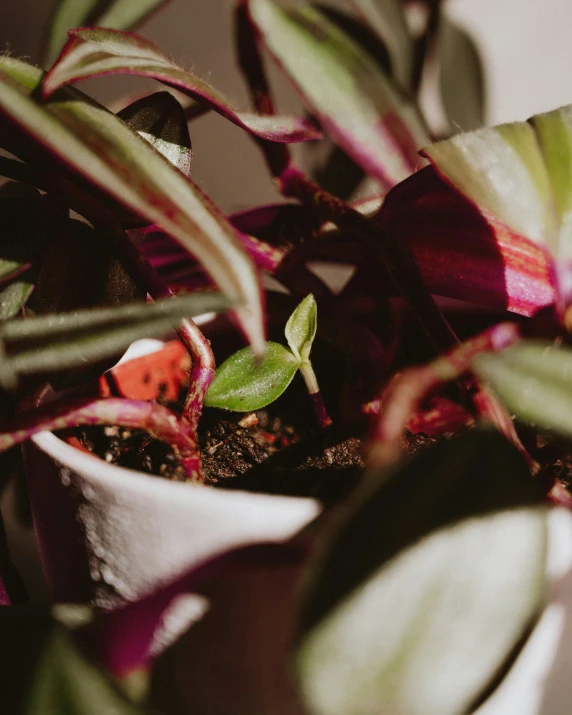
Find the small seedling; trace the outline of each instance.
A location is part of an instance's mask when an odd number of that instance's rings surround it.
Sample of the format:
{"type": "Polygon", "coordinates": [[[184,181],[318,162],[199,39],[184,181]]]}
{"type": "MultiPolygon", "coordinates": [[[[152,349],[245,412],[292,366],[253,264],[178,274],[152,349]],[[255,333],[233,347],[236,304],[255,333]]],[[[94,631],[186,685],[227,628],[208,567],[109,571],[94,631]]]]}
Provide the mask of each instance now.
{"type": "Polygon", "coordinates": [[[321,426],[332,424],[324,406],[316,376],[310,361],[310,354],[317,328],[317,304],[313,295],[309,294],[297,307],[291,315],[285,327],[285,335],[290,349],[278,343],[267,342],[265,355],[261,360],[257,360],[249,347],[243,348],[227,359],[217,370],[205,400],[207,406],[242,412],[248,412],[263,408],[274,401],[284,393],[299,369],[311,398],[317,418],[321,426]]]}

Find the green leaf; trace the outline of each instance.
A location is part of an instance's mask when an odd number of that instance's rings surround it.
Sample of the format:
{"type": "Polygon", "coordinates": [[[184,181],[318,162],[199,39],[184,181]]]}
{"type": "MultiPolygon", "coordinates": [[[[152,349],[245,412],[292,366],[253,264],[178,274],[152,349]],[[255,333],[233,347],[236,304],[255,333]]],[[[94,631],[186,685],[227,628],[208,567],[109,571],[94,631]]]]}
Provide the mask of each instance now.
{"type": "Polygon", "coordinates": [[[228,302],[219,294],[206,292],[164,299],[152,304],[134,303],[115,308],[93,309],[9,321],[0,326],[0,333],[6,355],[2,361],[4,370],[12,374],[12,379],[3,375],[0,379],[6,388],[11,387],[16,375],[55,371],[77,367],[81,367],[121,353],[134,341],[146,337],[161,337],[170,332],[182,319],[228,308],[228,302]]]}
{"type": "Polygon", "coordinates": [[[237,313],[255,351],[262,352],[264,342],[263,313],[256,270],[243,249],[231,225],[193,182],[185,177],[120,119],[82,94],[70,88],[63,89],[47,103],[38,102],[34,94],[40,84],[41,72],[27,63],[7,57],[0,57],[0,111],[64,163],[126,206],[169,234],[198,259],[231,301],[244,305],[237,313]]]}
{"type": "Polygon", "coordinates": [[[28,299],[34,287],[32,282],[21,279],[12,282],[0,289],[0,321],[4,321],[14,317],[18,314],[28,299]]]}
{"type": "Polygon", "coordinates": [[[370,481],[346,511],[342,524],[319,553],[307,588],[295,660],[299,683],[310,713],[322,715],[368,715],[376,711],[406,715],[452,715],[465,712],[490,685],[523,636],[542,605],[547,515],[542,492],[516,449],[497,433],[477,431],[430,449],[394,473],[379,475],[382,483],[370,481]]]}
{"type": "Polygon", "coordinates": [[[442,14],[440,23],[438,45],[439,80],[444,108],[453,132],[476,130],[484,124],[485,92],[484,75],[480,55],[471,37],[465,30],[449,20],[442,14]]]}
{"type": "Polygon", "coordinates": [[[417,151],[426,139],[426,134],[412,105],[395,90],[376,62],[351,39],[317,10],[307,6],[283,8],[268,0],[249,0],[250,13],[268,48],[299,89],[311,112],[315,114],[330,137],[366,171],[376,177],[386,186],[391,186],[412,173],[419,163],[417,151]]]}
{"type": "Polygon", "coordinates": [[[154,44],[142,37],[133,34],[98,28],[81,28],[70,31],[70,39],[58,61],[44,78],[42,85],[42,95],[45,99],[63,85],[90,77],[123,74],[153,78],[207,105],[238,126],[265,140],[289,143],[320,138],[320,133],[308,122],[297,117],[281,117],[277,115],[265,115],[238,111],[216,90],[198,76],[176,64],[171,57],[154,44]]]}
{"type": "Polygon", "coordinates": [[[396,79],[403,88],[409,88],[411,83],[414,57],[414,43],[408,27],[403,6],[402,0],[349,0],[389,49],[391,57],[393,73],[396,79]]]}
{"type": "Polygon", "coordinates": [[[288,319],[285,329],[285,334],[290,348],[296,357],[300,360],[304,361],[308,360],[317,329],[317,305],[313,295],[309,294],[297,307],[288,319]]]}
{"type": "Polygon", "coordinates": [[[561,258],[568,258],[572,256],[572,107],[568,106],[543,114],[534,116],[529,120],[537,135],[547,168],[552,191],[554,210],[559,222],[559,235],[557,255],[561,258]]]}
{"type": "Polygon", "coordinates": [[[53,63],[67,39],[68,30],[74,28],[91,24],[122,30],[133,29],[166,0],[102,0],[59,0],[55,7],[49,29],[46,51],[46,61],[48,65],[53,63]]]}
{"type": "Polygon", "coordinates": [[[180,103],[168,92],[158,92],[138,100],[121,110],[117,115],[175,166],[186,176],[190,176],[191,172],[192,150],[190,137],[187,122],[184,111],[180,103]]]}
{"type": "Polygon", "coordinates": [[[278,343],[268,342],[264,356],[261,361],[256,360],[250,348],[240,350],[225,361],[217,370],[206,396],[205,406],[215,407],[242,412],[257,410],[276,400],[286,389],[292,380],[299,366],[299,360],[288,350],[278,343]]]}
{"type": "Polygon", "coordinates": [[[568,437],[572,437],[572,349],[565,347],[556,348],[549,342],[529,340],[517,344],[499,353],[479,355],[473,362],[473,368],[480,377],[488,382],[500,398],[515,415],[521,420],[532,423],[542,428],[553,430],[568,437]]]}
{"type": "Polygon", "coordinates": [[[0,636],[5,652],[0,673],[3,712],[26,715],[100,715],[105,712],[111,715],[134,715],[145,712],[126,699],[103,673],[85,655],[77,644],[72,633],[54,621],[45,605],[34,604],[29,606],[4,608],[0,610],[0,636]]]}

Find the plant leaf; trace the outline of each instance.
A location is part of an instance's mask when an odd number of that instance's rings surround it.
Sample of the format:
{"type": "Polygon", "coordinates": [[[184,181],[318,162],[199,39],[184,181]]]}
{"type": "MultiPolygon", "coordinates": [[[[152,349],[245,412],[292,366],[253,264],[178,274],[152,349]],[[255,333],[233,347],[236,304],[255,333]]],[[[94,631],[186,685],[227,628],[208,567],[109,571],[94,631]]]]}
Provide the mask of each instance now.
{"type": "Polygon", "coordinates": [[[390,52],[393,72],[396,79],[403,88],[409,88],[411,83],[414,57],[414,43],[408,28],[402,2],[398,0],[350,0],[350,2],[378,35],[390,52]]]}
{"type": "Polygon", "coordinates": [[[296,117],[284,117],[260,115],[237,111],[214,89],[192,73],[176,65],[170,57],[149,41],[136,35],[98,28],[70,30],[70,39],[57,62],[45,77],[42,84],[42,96],[46,98],[65,84],[90,77],[108,75],[129,74],[156,79],[204,103],[238,126],[263,139],[280,142],[296,142],[320,138],[320,133],[303,120],[296,117]]]}
{"type": "Polygon", "coordinates": [[[336,26],[315,9],[307,6],[285,9],[267,0],[249,0],[250,13],[269,50],[288,74],[304,98],[309,109],[318,119],[333,141],[337,144],[365,170],[377,178],[386,186],[392,186],[414,171],[419,162],[417,150],[427,136],[411,104],[402,99],[374,60],[336,26]]]}
{"type": "Polygon", "coordinates": [[[21,279],[11,282],[0,290],[0,321],[4,321],[14,317],[18,314],[27,301],[34,287],[32,282],[21,279]]]}
{"type": "Polygon", "coordinates": [[[61,715],[65,713],[76,715],[99,715],[104,712],[116,715],[141,715],[145,711],[127,700],[104,674],[85,657],[70,632],[53,620],[44,604],[32,604],[25,606],[0,609],[0,635],[4,644],[10,644],[10,658],[4,658],[0,681],[2,692],[2,703],[6,712],[28,715],[61,715]]]}
{"type": "Polygon", "coordinates": [[[103,27],[114,28],[120,30],[131,29],[140,23],[154,10],[167,1],[165,0],[110,0],[59,0],[54,9],[49,29],[46,52],[46,60],[48,65],[53,63],[67,39],[67,33],[69,29],[96,23],[103,27]]]}
{"type": "Polygon", "coordinates": [[[553,344],[542,341],[527,340],[517,344],[497,354],[484,354],[475,359],[473,366],[478,375],[489,383],[500,398],[517,417],[526,422],[530,422],[541,428],[553,430],[568,437],[572,436],[572,349],[565,347],[556,348],[553,344]]]}
{"type": "Polygon", "coordinates": [[[426,167],[395,188],[387,197],[378,217],[389,233],[399,241],[408,242],[414,254],[426,285],[432,293],[527,316],[556,302],[558,294],[552,258],[546,248],[515,232],[490,215],[481,211],[440,179],[433,167],[426,167]]]}
{"type": "Polygon", "coordinates": [[[273,402],[285,391],[298,369],[299,361],[290,351],[278,343],[267,342],[265,355],[258,363],[249,348],[244,348],[227,359],[217,370],[206,396],[205,406],[215,407],[242,412],[257,410],[273,402]]]}
{"type": "Polygon", "coordinates": [[[188,126],[183,108],[173,95],[168,92],[158,92],[133,102],[116,115],[127,123],[130,128],[135,131],[147,141],[185,175],[190,176],[191,172],[192,150],[188,126]]]}
{"type": "Polygon", "coordinates": [[[540,606],[543,589],[547,511],[542,505],[543,495],[516,449],[497,433],[476,431],[426,451],[396,473],[379,475],[382,481],[366,484],[352,511],[318,557],[307,592],[296,658],[299,682],[310,712],[322,715],[364,715],[374,712],[399,713],[403,715],[450,715],[466,711],[488,687],[530,625],[540,606]]]}
{"type": "Polygon", "coordinates": [[[197,258],[230,300],[244,304],[238,313],[243,328],[256,351],[262,351],[264,334],[262,309],[257,274],[250,260],[241,247],[234,230],[214,206],[190,180],[186,178],[118,118],[73,89],[64,89],[48,103],[42,104],[32,96],[40,81],[40,71],[21,61],[2,56],[0,60],[0,111],[39,142],[60,160],[126,206],[167,232],[197,258]]]}
{"type": "Polygon", "coordinates": [[[445,111],[453,133],[459,130],[466,131],[478,129],[485,123],[485,88],[484,75],[480,56],[472,38],[465,30],[449,20],[442,14],[439,27],[438,54],[440,88],[445,111]]]}
{"type": "Polygon", "coordinates": [[[425,148],[424,152],[434,164],[441,175],[467,198],[475,203],[480,209],[493,214],[515,232],[541,244],[546,243],[554,252],[557,247],[557,229],[551,199],[551,186],[546,166],[533,128],[528,123],[518,122],[484,129],[456,136],[425,148]]]}
{"type": "MultiPolygon", "coordinates": [[[[112,357],[123,351],[133,342],[144,337],[160,337],[174,328],[180,320],[212,311],[221,311],[228,307],[228,302],[218,293],[203,293],[160,300],[153,304],[135,303],[115,308],[93,309],[8,321],[1,326],[1,336],[5,354],[3,361],[3,371],[13,375],[55,371],[84,366],[107,357],[112,357]]],[[[10,387],[10,378],[0,377],[5,387],[10,387]]]]}
{"type": "Polygon", "coordinates": [[[285,328],[285,334],[290,348],[294,354],[298,359],[303,361],[308,359],[317,329],[317,306],[316,301],[313,295],[309,294],[296,308],[289,318],[285,328]]]}

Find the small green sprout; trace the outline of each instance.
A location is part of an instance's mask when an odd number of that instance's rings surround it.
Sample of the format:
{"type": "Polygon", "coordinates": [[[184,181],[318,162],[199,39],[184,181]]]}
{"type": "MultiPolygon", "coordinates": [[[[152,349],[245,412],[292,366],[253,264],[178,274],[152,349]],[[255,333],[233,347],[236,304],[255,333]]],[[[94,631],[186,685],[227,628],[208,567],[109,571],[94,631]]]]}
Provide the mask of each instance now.
{"type": "MultiPolygon", "coordinates": [[[[285,328],[285,335],[290,349],[278,343],[267,341],[265,354],[262,360],[257,361],[249,347],[243,348],[226,360],[217,370],[206,396],[205,404],[210,407],[215,407],[242,412],[253,411],[264,407],[276,400],[287,388],[299,369],[313,400],[320,394],[316,377],[310,361],[310,354],[317,328],[317,305],[313,295],[309,294],[297,307],[289,318],[285,328]]],[[[325,424],[331,423],[328,417],[325,424]]]]}

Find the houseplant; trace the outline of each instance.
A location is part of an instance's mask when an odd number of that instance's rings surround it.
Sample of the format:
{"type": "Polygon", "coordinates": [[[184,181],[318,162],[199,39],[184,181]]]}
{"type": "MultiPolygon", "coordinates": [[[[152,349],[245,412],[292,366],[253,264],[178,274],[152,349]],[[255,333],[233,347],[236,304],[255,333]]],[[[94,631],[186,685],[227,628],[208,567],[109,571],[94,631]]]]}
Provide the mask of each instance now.
{"type": "MultiPolygon", "coordinates": [[[[238,51],[259,115],[240,112],[143,38],[121,32],[132,20],[122,14],[131,3],[60,3],[57,23],[82,25],[91,15],[112,29],[77,28],[47,75],[21,61],[3,57],[0,67],[1,136],[4,147],[21,160],[2,158],[1,172],[45,191],[45,196],[13,186],[10,209],[23,221],[19,198],[51,217],[62,265],[74,246],[61,235],[96,234],[120,280],[82,305],[73,289],[56,306],[59,317],[29,317],[54,308],[54,288],[39,280],[26,316],[3,324],[3,386],[21,413],[7,415],[4,448],[40,430],[88,422],[144,427],[174,446],[191,481],[201,477],[197,422],[215,370],[210,346],[197,326],[186,319],[177,329],[192,358],[189,390],[180,417],[161,405],[117,397],[98,400],[85,387],[136,333],[162,332],[187,311],[228,307],[217,294],[203,292],[214,282],[224,293],[260,361],[246,364],[255,392],[260,392],[258,368],[268,366],[257,265],[290,290],[285,300],[268,293],[269,314],[284,329],[296,366],[306,365],[317,322],[313,310],[292,310],[312,293],[319,307],[318,333],[332,357],[340,352],[349,366],[330,406],[335,430],[343,423],[365,435],[364,415],[372,415],[373,429],[363,444],[367,465],[361,485],[285,544],[261,543],[238,549],[246,534],[220,539],[191,559],[172,554],[186,505],[196,501],[204,518],[214,490],[94,468],[109,505],[140,505],[176,537],[147,553],[156,533],[131,553],[128,546],[144,532],[131,529],[124,511],[91,513],[95,534],[108,516],[124,546],[104,546],[123,579],[134,557],[143,582],[130,582],[122,595],[132,601],[106,611],[59,607],[54,614],[16,605],[2,611],[6,631],[22,644],[5,670],[11,711],[40,712],[143,711],[148,705],[163,712],[463,712],[475,708],[518,652],[543,603],[547,514],[546,497],[565,505],[570,497],[555,472],[567,457],[566,445],[543,430],[568,433],[568,354],[520,341],[521,334],[565,339],[567,292],[566,236],[568,164],[558,150],[569,142],[567,111],[558,111],[523,123],[469,133],[432,145],[414,97],[426,63],[439,56],[445,78],[440,3],[430,3],[426,28],[414,43],[400,4],[355,2],[376,32],[343,15],[307,8],[284,10],[268,0],[237,3],[238,51]],[[203,110],[163,94],[140,99],[115,117],[68,85],[84,77],[125,72],[154,77],[225,116],[254,136],[282,193],[298,203],[257,208],[226,220],[188,178],[191,148],[185,121],[203,110]],[[275,116],[259,52],[262,41],[298,86],[309,111],[338,148],[333,156],[374,177],[388,195],[355,207],[313,181],[292,162],[287,143],[319,136],[312,122],[275,116]],[[155,661],[147,694],[139,678],[162,646],[152,642],[157,623],[174,597],[190,591],[210,598],[211,612],[155,661]],[[523,315],[518,325],[485,314],[478,335],[464,315],[457,321],[468,340],[459,345],[432,292],[523,315]],[[357,272],[338,296],[307,267],[310,258],[353,263],[357,272]],[[441,440],[406,464],[400,460],[405,429],[441,440]],[[94,310],[93,304],[120,303],[147,292],[159,299],[183,288],[191,295],[154,304],[94,310]],[[510,409],[534,427],[515,426],[500,402],[473,372],[488,378],[510,409]],[[392,294],[400,292],[420,326],[416,333],[407,314],[401,318],[392,294]],[[163,516],[152,501],[157,492],[170,493],[163,516]],[[422,145],[432,165],[414,173],[422,145]],[[496,430],[466,429],[476,418],[492,423],[496,430]],[[70,207],[91,224],[88,230],[69,219],[70,207]],[[421,329],[429,339],[426,353],[415,350],[421,329]],[[546,414],[547,397],[559,400],[556,414],[546,414]],[[96,363],[93,373],[74,371],[86,362],[96,363]],[[286,666],[291,651],[296,682],[286,666]],[[159,573],[161,552],[170,565],[159,573]],[[82,306],[88,313],[60,314],[82,306]],[[460,378],[457,388],[438,390],[460,378]],[[425,356],[442,355],[419,367],[425,356]],[[294,604],[302,583],[301,607],[294,604]]],[[[242,512],[228,521],[248,520],[255,501],[281,539],[313,517],[317,507],[305,500],[280,527],[268,498],[247,494],[229,502],[242,512]]],[[[6,275],[13,316],[20,311],[31,289],[20,284],[35,256],[25,255],[6,275]]],[[[58,460],[83,460],[81,453],[42,435],[39,443],[58,460]]],[[[469,67],[476,67],[472,44],[458,29],[453,31],[469,67]]],[[[463,79],[478,115],[481,89],[478,74],[463,79]]],[[[233,389],[244,390],[244,362],[239,373],[220,378],[233,389]]],[[[29,490],[36,495],[50,476],[37,472],[29,490]]],[[[315,397],[321,437],[329,420],[315,397]]],[[[44,554],[56,563],[61,554],[54,544],[44,554]]],[[[14,590],[6,572],[6,601],[14,590]]],[[[248,542],[270,534],[248,532],[248,542]]]]}

